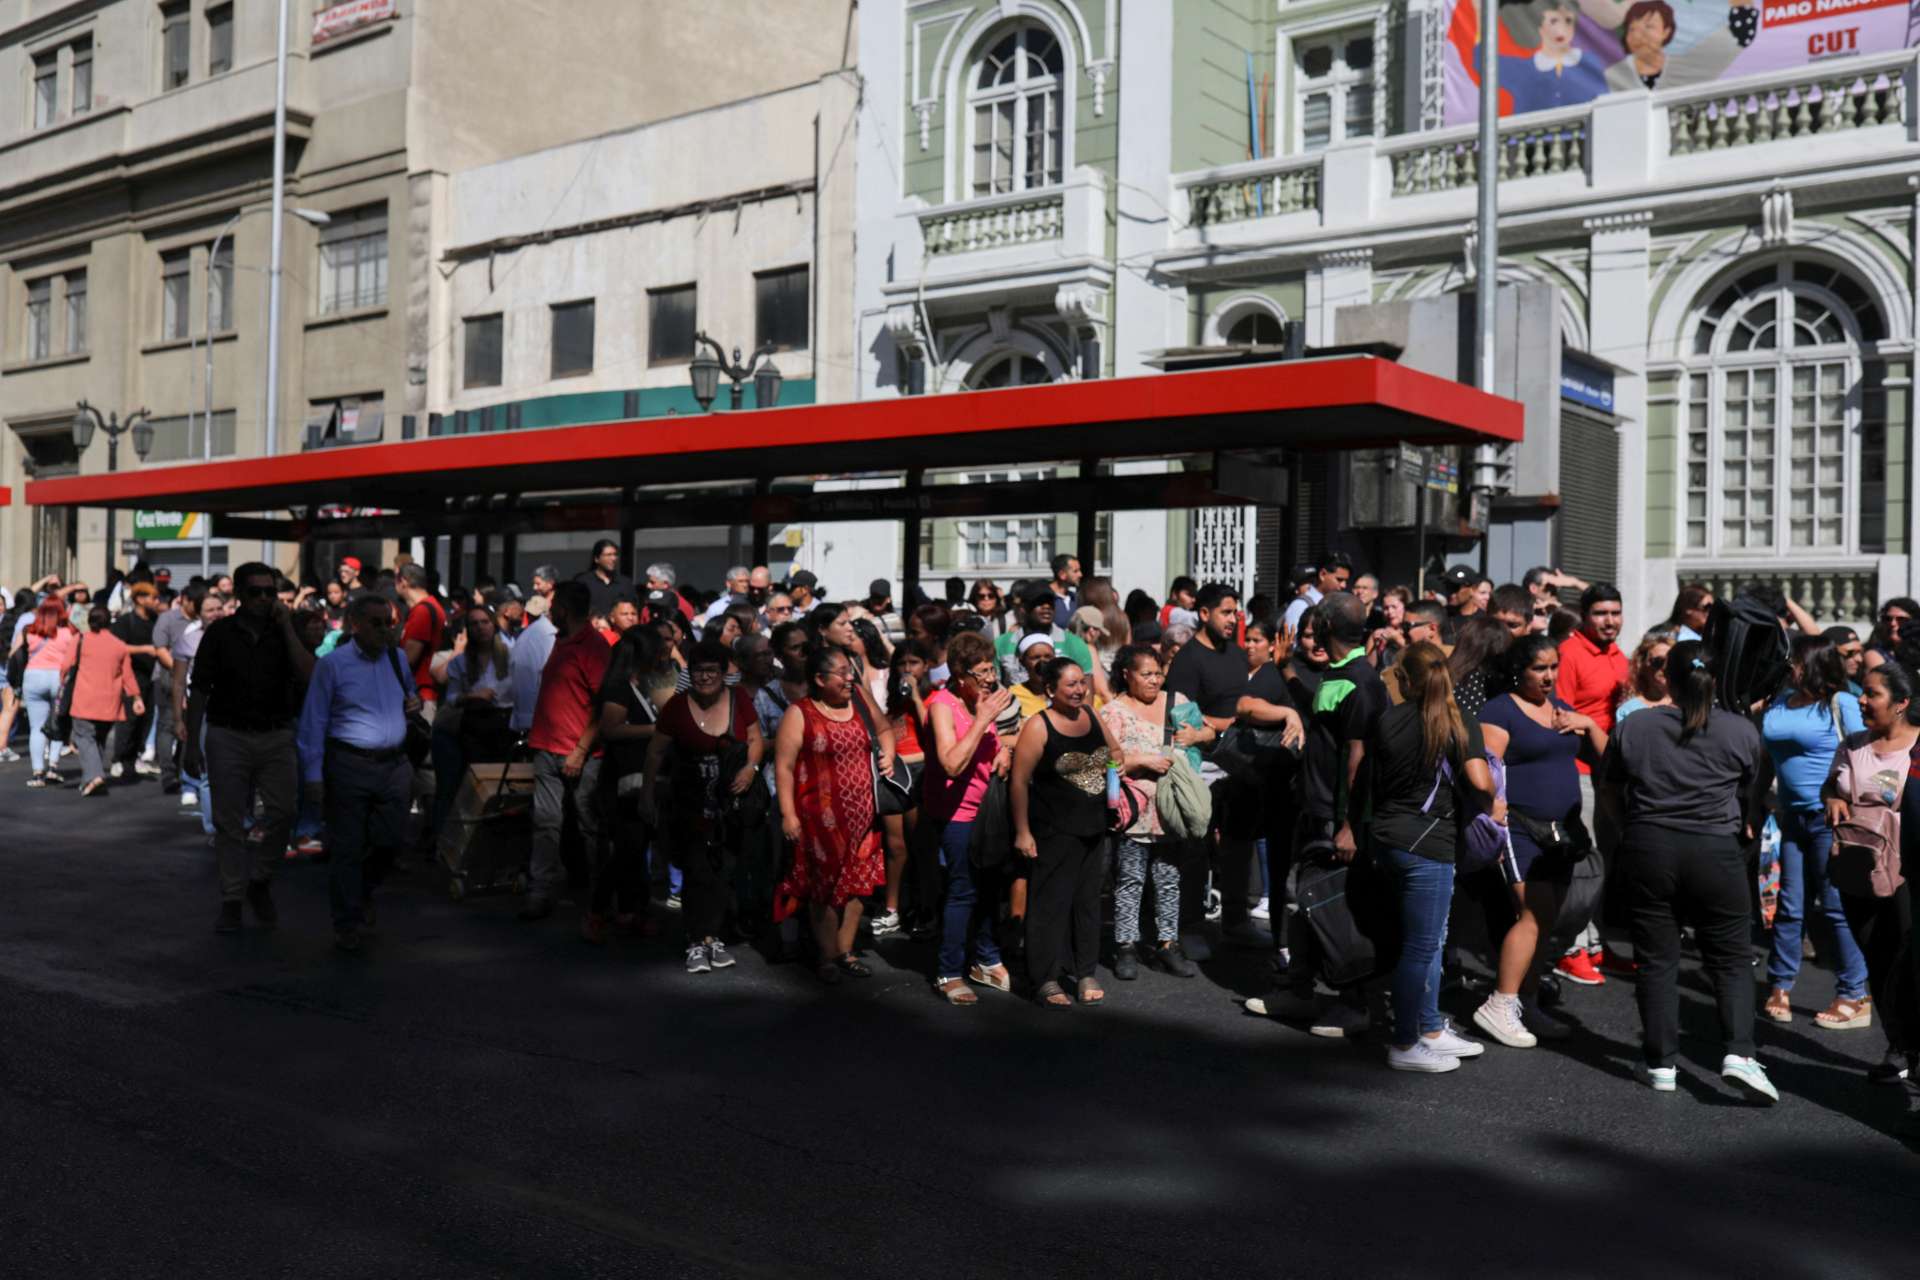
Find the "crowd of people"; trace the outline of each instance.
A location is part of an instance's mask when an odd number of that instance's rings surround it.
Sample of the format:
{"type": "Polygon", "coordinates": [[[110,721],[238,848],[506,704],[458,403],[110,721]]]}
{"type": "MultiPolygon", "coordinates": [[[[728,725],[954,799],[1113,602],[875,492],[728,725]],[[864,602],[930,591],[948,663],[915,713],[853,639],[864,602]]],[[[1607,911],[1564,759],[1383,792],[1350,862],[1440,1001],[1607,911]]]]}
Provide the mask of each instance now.
{"type": "Polygon", "coordinates": [[[1691,947],[1715,994],[1725,1083],[1759,1104],[1780,1097],[1756,1051],[1755,1021],[1884,1033],[1888,1048],[1868,1078],[1908,1090],[1908,1136],[1920,1138],[1920,962],[1905,871],[1919,830],[1919,602],[1889,599],[1865,638],[1754,582],[1729,601],[1688,584],[1666,620],[1623,647],[1620,592],[1542,567],[1505,586],[1456,565],[1427,593],[1382,584],[1338,554],[1294,572],[1285,601],[1179,577],[1160,600],[1055,557],[1050,578],[1010,583],[949,579],[940,598],[875,581],[860,601],[832,601],[813,574],[736,566],[712,596],[681,583],[668,563],[630,579],[606,540],[578,575],[538,566],[528,583],[448,587],[408,558],[375,574],[349,556],[324,585],[300,588],[265,563],[180,587],[138,565],[100,598],[50,578],[13,594],[0,731],[5,760],[24,709],[30,788],[63,786],[62,752],[78,756],[81,797],[149,773],[201,815],[219,869],[219,931],[276,923],[271,882],[286,857],[326,858],[336,946],[363,949],[381,879],[428,851],[461,856],[455,801],[475,765],[530,763],[531,817],[520,919],[538,923],[572,900],[587,941],[679,929],[689,975],[727,970],[744,942],[837,984],[867,978],[876,938],[926,939],[930,988],[955,1007],[1017,991],[1051,1012],[1097,1005],[1144,968],[1191,980],[1218,946],[1266,947],[1275,987],[1246,1008],[1332,1037],[1378,1033],[1391,1068],[1439,1075],[1496,1045],[1520,1051],[1570,1035],[1578,987],[1633,982],[1643,1027],[1641,1077],[1656,1092],[1678,1087],[1678,968],[1691,947]],[[1837,974],[1834,999],[1817,1009],[1795,1003],[1796,982],[1815,951],[1837,974]],[[1440,1012],[1447,990],[1474,1008],[1463,1026],[1440,1012]]]}

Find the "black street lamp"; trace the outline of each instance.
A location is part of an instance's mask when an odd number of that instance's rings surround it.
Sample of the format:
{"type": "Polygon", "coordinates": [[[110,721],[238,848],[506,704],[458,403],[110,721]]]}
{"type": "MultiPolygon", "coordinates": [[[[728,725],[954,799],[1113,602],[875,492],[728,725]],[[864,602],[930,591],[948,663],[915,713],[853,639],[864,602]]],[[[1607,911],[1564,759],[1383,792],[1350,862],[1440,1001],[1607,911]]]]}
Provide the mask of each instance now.
{"type": "MultiPolygon", "coordinates": [[[[72,436],[77,452],[84,455],[98,429],[105,432],[109,442],[107,471],[111,474],[117,470],[119,437],[131,431],[136,454],[143,463],[150,451],[153,442],[154,428],[145,409],[136,410],[122,423],[116,414],[109,413],[105,418],[84,400],[77,404],[77,411],[72,423],[72,436]]],[[[107,506],[105,573],[102,580],[103,586],[112,575],[115,553],[116,508],[107,506]]]]}
{"type": "Polygon", "coordinates": [[[731,381],[731,408],[737,411],[743,407],[743,383],[750,378],[754,381],[758,408],[777,406],[783,379],[771,358],[776,348],[772,343],[763,344],[743,366],[741,349],[735,345],[730,363],[724,349],[704,332],[696,332],[696,342],[711,349],[712,354],[697,353],[691,362],[690,371],[694,397],[704,412],[709,409],[717,394],[719,377],[723,372],[731,381]]]}

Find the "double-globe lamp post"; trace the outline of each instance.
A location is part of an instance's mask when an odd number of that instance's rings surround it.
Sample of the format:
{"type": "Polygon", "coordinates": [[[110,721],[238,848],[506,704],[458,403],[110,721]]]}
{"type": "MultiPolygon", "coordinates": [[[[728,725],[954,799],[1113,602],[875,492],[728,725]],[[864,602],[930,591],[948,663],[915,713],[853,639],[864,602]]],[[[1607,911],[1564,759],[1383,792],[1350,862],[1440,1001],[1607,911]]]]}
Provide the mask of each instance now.
{"type": "Polygon", "coordinates": [[[711,349],[712,354],[697,353],[691,362],[690,373],[694,397],[703,411],[708,411],[717,394],[719,377],[723,372],[731,381],[730,408],[737,411],[743,408],[743,383],[751,378],[755,386],[757,407],[767,409],[778,404],[783,378],[771,358],[776,349],[773,343],[763,344],[743,365],[739,346],[734,347],[731,361],[727,361],[725,349],[702,331],[695,334],[696,343],[711,349]]]}
{"type": "MultiPolygon", "coordinates": [[[[117,470],[119,437],[131,430],[133,446],[139,459],[144,462],[152,446],[154,431],[148,411],[143,408],[130,413],[124,423],[113,412],[104,417],[85,400],[78,402],[76,414],[72,422],[72,436],[77,452],[84,454],[90,445],[96,430],[105,432],[108,440],[108,474],[117,470]]],[[[108,505],[106,513],[106,550],[102,586],[103,591],[112,573],[115,555],[116,509],[108,505]]]]}

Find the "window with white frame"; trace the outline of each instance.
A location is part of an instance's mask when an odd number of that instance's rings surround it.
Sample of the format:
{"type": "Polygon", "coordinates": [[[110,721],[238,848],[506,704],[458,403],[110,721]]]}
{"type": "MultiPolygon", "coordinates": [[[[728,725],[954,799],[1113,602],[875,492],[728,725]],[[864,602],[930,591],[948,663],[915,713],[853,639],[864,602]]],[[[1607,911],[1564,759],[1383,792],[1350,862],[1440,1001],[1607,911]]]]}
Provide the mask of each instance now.
{"type": "Polygon", "coordinates": [[[161,8],[161,90],[164,92],[186,86],[191,78],[191,23],[190,4],[183,0],[165,5],[161,8]]]}
{"type": "Polygon", "coordinates": [[[1296,150],[1310,151],[1375,134],[1374,45],[1372,29],[1356,29],[1321,36],[1303,37],[1294,45],[1295,73],[1294,86],[1296,150]]]}
{"type": "Polygon", "coordinates": [[[207,321],[209,333],[223,333],[233,330],[234,271],[233,246],[229,240],[222,243],[217,256],[210,256],[208,260],[210,311],[207,321]]]}
{"type": "Polygon", "coordinates": [[[27,295],[24,357],[30,361],[44,360],[50,357],[52,346],[52,300],[53,278],[47,277],[28,283],[27,295]]]}
{"type": "Polygon", "coordinates": [[[33,57],[33,128],[49,127],[57,119],[58,105],[58,50],[53,50],[33,57]]]}
{"type": "Polygon", "coordinates": [[[66,331],[64,352],[69,355],[83,355],[88,349],[88,279],[84,269],[68,272],[64,278],[66,331]]]}
{"type": "Polygon", "coordinates": [[[77,116],[89,113],[93,105],[93,45],[91,37],[85,37],[72,45],[71,66],[72,85],[70,110],[72,115],[77,116]]]}
{"type": "MultiPolygon", "coordinates": [[[[956,521],[958,568],[984,570],[1045,565],[1054,553],[1055,521],[1051,516],[1035,515],[956,521]]],[[[1045,469],[967,473],[961,482],[972,487],[1045,480],[1052,474],[1045,469]]]]}
{"type": "Polygon", "coordinates": [[[1783,261],[1749,271],[1717,291],[1698,317],[1685,389],[1684,500],[1680,532],[1683,551],[1697,555],[1848,554],[1874,550],[1883,537],[1881,514],[1862,499],[1882,492],[1865,464],[1884,450],[1884,406],[1873,348],[1887,333],[1879,306],[1858,282],[1835,268],[1812,262],[1783,261]]]}
{"type": "Polygon", "coordinates": [[[968,382],[969,389],[990,389],[1050,383],[1053,379],[1045,363],[1038,357],[1025,353],[1011,353],[995,360],[973,373],[968,382]]]}
{"type": "Polygon", "coordinates": [[[320,313],[328,314],[386,305],[388,294],[388,223],[386,206],[381,204],[332,215],[329,223],[320,231],[320,313]]]}
{"type": "Polygon", "coordinates": [[[234,6],[230,3],[208,7],[205,16],[208,39],[208,72],[210,76],[222,74],[231,70],[233,63],[233,28],[234,6]]]}
{"type": "Polygon", "coordinates": [[[1016,26],[995,37],[970,73],[968,95],[970,164],[969,189],[976,198],[1061,184],[1063,173],[1064,113],[1070,108],[1063,102],[1064,54],[1058,41],[1047,27],[1032,23],[1016,26]]]}
{"type": "Polygon", "coordinates": [[[191,250],[182,249],[163,254],[161,260],[161,340],[186,339],[189,335],[190,299],[191,295],[191,250]]]}
{"type": "Polygon", "coordinates": [[[1225,342],[1229,345],[1281,345],[1284,341],[1285,333],[1283,321],[1263,308],[1254,305],[1233,319],[1225,334],[1225,342]]]}

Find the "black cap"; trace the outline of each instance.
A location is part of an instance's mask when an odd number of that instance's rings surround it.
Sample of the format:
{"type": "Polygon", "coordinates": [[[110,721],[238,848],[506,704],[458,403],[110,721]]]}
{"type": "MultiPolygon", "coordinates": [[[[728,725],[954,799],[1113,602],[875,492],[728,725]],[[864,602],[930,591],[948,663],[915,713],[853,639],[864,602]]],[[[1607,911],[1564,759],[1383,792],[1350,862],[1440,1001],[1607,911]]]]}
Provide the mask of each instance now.
{"type": "Polygon", "coordinates": [[[656,610],[678,610],[678,600],[674,592],[663,589],[656,589],[647,592],[643,603],[649,608],[656,610]]]}
{"type": "Polygon", "coordinates": [[[808,570],[797,570],[788,576],[786,585],[790,589],[796,587],[802,587],[818,592],[818,578],[808,570]]]}
{"type": "Polygon", "coordinates": [[[868,600],[891,599],[891,582],[886,579],[875,579],[869,584],[868,600]]]}
{"type": "Polygon", "coordinates": [[[1456,565],[1447,569],[1442,576],[1442,581],[1452,588],[1457,589],[1475,585],[1480,581],[1480,576],[1475,570],[1463,565],[1456,565]]]}
{"type": "Polygon", "coordinates": [[[1298,564],[1293,567],[1290,577],[1290,583],[1295,587],[1312,584],[1317,581],[1318,571],[1314,565],[1298,564]]]}

